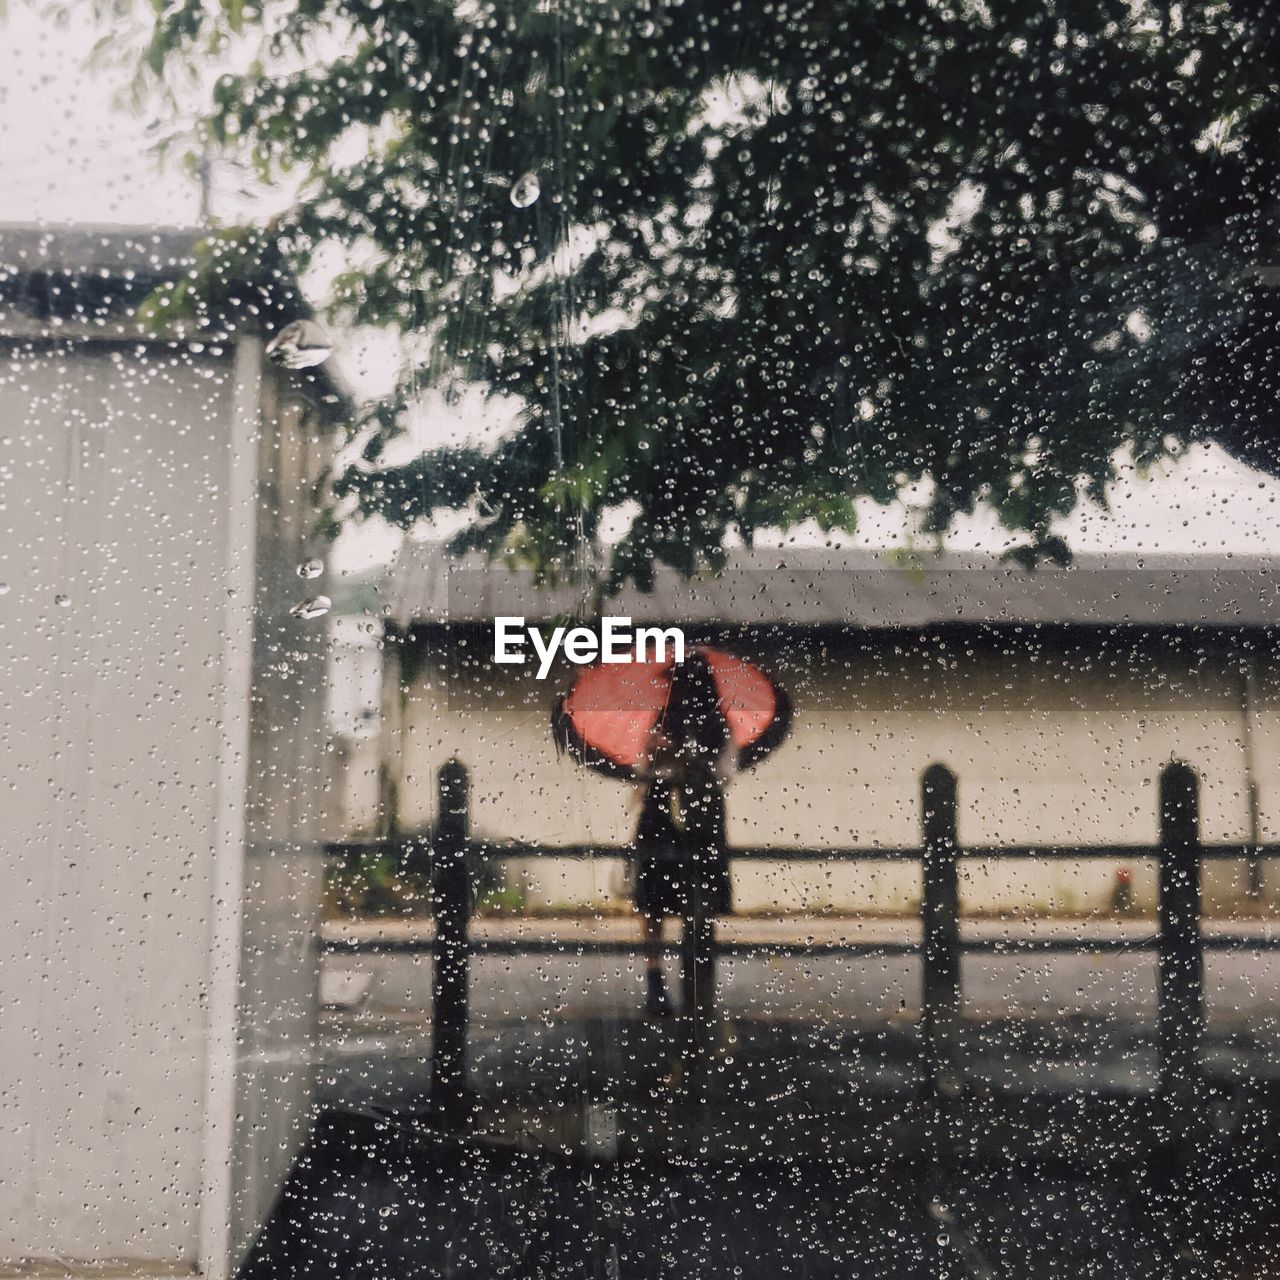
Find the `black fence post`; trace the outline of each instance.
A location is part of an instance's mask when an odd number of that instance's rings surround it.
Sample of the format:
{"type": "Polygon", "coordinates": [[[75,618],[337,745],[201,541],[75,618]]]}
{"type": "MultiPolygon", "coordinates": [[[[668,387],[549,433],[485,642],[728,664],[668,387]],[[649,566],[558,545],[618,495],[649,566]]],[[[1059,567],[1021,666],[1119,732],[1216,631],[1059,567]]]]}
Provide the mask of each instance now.
{"type": "Polygon", "coordinates": [[[466,767],[454,758],[442,765],[438,774],[438,815],[433,840],[434,857],[433,894],[436,922],[433,982],[433,1045],[431,1099],[433,1108],[454,1115],[461,1109],[465,1095],[465,1066],[468,1014],[469,952],[468,926],[472,907],[472,888],[468,858],[469,816],[469,779],[466,767]]]}
{"type": "Polygon", "coordinates": [[[687,853],[690,859],[681,938],[684,1072],[683,1085],[687,1100],[697,1106],[706,1102],[715,1024],[716,949],[715,922],[708,912],[706,889],[711,869],[720,865],[726,858],[722,783],[707,762],[699,761],[690,766],[682,791],[685,803],[687,853]]]}
{"type": "Polygon", "coordinates": [[[922,901],[923,954],[921,1022],[927,1089],[936,1098],[956,1092],[952,1071],[960,1007],[959,897],[957,870],[957,787],[955,775],[943,764],[930,765],[922,779],[923,850],[922,901]]]}
{"type": "Polygon", "coordinates": [[[1159,1064],[1159,1091],[1167,1106],[1172,1131],[1178,1133],[1200,1087],[1200,1052],[1204,1021],[1204,964],[1200,921],[1201,909],[1198,781],[1192,769],[1182,762],[1168,764],[1159,776],[1160,834],[1158,885],[1158,914],[1159,918],[1157,1015],[1159,1064]]]}
{"type": "Polygon", "coordinates": [[[681,953],[682,967],[682,1004],[688,1028],[691,1053],[700,1059],[706,1051],[714,1018],[714,992],[716,977],[715,934],[714,920],[707,915],[704,890],[701,880],[702,870],[700,866],[695,868],[682,925],[681,953]]]}

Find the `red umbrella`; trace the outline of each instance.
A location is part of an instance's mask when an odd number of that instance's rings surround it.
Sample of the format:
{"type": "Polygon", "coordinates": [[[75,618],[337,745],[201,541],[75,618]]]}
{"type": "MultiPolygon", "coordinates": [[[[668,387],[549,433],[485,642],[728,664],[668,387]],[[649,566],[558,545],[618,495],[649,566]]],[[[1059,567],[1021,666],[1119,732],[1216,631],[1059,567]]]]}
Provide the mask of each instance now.
{"type": "MultiPolygon", "coordinates": [[[[557,742],[585,764],[607,774],[634,779],[643,778],[650,772],[677,676],[677,663],[670,660],[594,665],[581,673],[570,691],[558,700],[553,715],[553,729],[557,742]]],[[[696,644],[689,652],[706,664],[741,768],[758,761],[783,738],[790,720],[790,704],[785,694],[757,665],[726,651],[696,644]]]]}

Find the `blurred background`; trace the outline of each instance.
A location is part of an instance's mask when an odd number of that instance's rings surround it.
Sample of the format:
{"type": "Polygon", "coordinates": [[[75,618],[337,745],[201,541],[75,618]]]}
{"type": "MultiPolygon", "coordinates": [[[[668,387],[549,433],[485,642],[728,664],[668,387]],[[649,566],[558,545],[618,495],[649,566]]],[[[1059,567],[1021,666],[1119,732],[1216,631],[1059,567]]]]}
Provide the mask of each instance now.
{"type": "Polygon", "coordinates": [[[0,11],[0,574],[6,894],[0,967],[0,1265],[6,1275],[595,1275],[1266,1276],[1274,1272],[1280,791],[1277,361],[1277,17],[1268,5],[1041,3],[1002,13],[980,4],[436,3],[432,0],[10,0],[0,11]],[[725,730],[713,771],[677,733],[696,677],[659,663],[592,718],[580,668],[560,660],[547,681],[490,663],[494,616],[594,627],[605,613],[687,630],[725,730]]]}

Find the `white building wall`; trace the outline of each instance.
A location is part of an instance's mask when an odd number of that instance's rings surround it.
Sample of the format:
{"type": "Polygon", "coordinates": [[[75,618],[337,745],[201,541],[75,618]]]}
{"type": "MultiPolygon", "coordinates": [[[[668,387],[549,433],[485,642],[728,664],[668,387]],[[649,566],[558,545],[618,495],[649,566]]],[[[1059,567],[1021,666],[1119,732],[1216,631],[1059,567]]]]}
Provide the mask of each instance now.
{"type": "MultiPolygon", "coordinates": [[[[298,565],[324,551],[311,537],[315,514],[310,497],[331,445],[288,376],[267,368],[259,393],[260,410],[248,441],[255,452],[249,464],[250,503],[241,546],[253,548],[252,664],[249,697],[238,713],[248,724],[237,977],[234,1038],[220,1041],[220,1049],[235,1066],[234,1123],[229,1149],[230,1175],[224,1182],[229,1198],[225,1213],[216,1193],[205,1208],[208,1257],[224,1256],[227,1271],[235,1268],[277,1199],[281,1186],[310,1131],[314,1079],[312,1047],[319,1007],[319,955],[315,939],[323,894],[324,842],[338,834],[326,706],[327,620],[294,618],[289,611],[301,598],[328,592],[327,578],[299,579],[298,565]]],[[[241,394],[251,367],[262,368],[257,341],[245,345],[241,394]]],[[[205,1152],[216,1173],[217,1144],[209,1143],[205,1152]]]]}
{"type": "Polygon", "coordinates": [[[305,1136],[311,1087],[304,1033],[315,1013],[315,951],[309,940],[319,893],[323,686],[319,643],[286,614],[298,587],[283,580],[299,545],[307,493],[294,453],[322,447],[284,439],[267,404],[267,431],[259,431],[259,344],[246,339],[238,358],[160,345],[140,355],[136,343],[12,343],[0,373],[0,428],[6,460],[0,479],[0,644],[0,779],[5,787],[0,962],[0,1260],[190,1268],[226,1275],[279,1188],[284,1169],[305,1136]]]}
{"type": "Polygon", "coordinates": [[[381,761],[378,708],[380,703],[383,648],[380,623],[362,615],[332,617],[326,682],[329,692],[329,720],[338,759],[334,773],[335,800],[342,836],[370,836],[379,832],[379,768],[381,761]]]}
{"type": "Polygon", "coordinates": [[[9,466],[4,498],[7,535],[0,546],[0,616],[5,646],[0,774],[6,782],[0,978],[4,1052],[0,1054],[0,1258],[34,1256],[192,1258],[200,1189],[207,1054],[204,1013],[217,775],[229,455],[210,424],[228,421],[232,392],[225,362],[159,356],[152,380],[104,349],[89,353],[53,349],[18,361],[19,373],[0,381],[0,420],[9,466]],[[183,400],[185,429],[175,430],[172,399],[183,400]]]}
{"type": "MultiPolygon", "coordinates": [[[[1139,644],[1080,631],[1068,644],[1013,637],[999,641],[838,638],[794,640],[782,648],[753,650],[790,691],[796,709],[792,732],[770,757],[728,787],[729,841],[752,846],[917,846],[920,841],[919,778],[929,764],[941,760],[959,775],[960,839],[970,845],[1155,844],[1158,771],[1175,757],[1192,763],[1202,779],[1202,835],[1207,843],[1249,840],[1241,681],[1237,661],[1161,638],[1139,644]]],[[[635,824],[638,790],[557,758],[548,728],[553,696],[573,677],[570,668],[541,683],[525,668],[495,669],[482,653],[461,664],[431,640],[408,690],[398,753],[387,738],[388,767],[398,772],[401,828],[420,829],[433,821],[434,771],[452,754],[473,770],[473,822],[478,836],[558,843],[625,845],[635,824]]],[[[736,863],[733,874],[737,910],[762,911],[826,908],[895,911],[915,909],[921,886],[916,862],[787,862],[736,863]]],[[[964,905],[970,911],[1096,909],[1109,903],[1116,863],[975,858],[962,864],[964,905]]],[[[531,861],[510,867],[537,907],[609,901],[622,889],[621,862],[602,857],[590,863],[531,861]]],[[[1253,726],[1264,840],[1273,839],[1280,816],[1280,693],[1264,662],[1253,726]]],[[[1233,902],[1243,891],[1243,865],[1236,861],[1206,868],[1206,896],[1211,907],[1233,902]]],[[[1154,865],[1133,865],[1137,900],[1150,903],[1154,892],[1154,865]]]]}

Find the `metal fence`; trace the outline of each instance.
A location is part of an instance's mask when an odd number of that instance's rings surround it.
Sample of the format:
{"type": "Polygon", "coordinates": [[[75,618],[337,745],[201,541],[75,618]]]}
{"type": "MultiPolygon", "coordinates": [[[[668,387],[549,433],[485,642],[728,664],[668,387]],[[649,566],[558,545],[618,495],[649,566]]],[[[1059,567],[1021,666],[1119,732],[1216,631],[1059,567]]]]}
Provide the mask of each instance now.
{"type": "MultiPolygon", "coordinates": [[[[922,862],[921,942],[717,943],[713,928],[685,938],[680,947],[686,978],[696,966],[704,992],[718,955],[919,955],[922,967],[920,1028],[927,1091],[940,1101],[955,1092],[955,1064],[961,1008],[961,958],[964,953],[1155,952],[1157,957],[1157,1019],[1158,1089],[1167,1123],[1176,1125],[1201,1092],[1201,1043],[1204,1031],[1204,952],[1211,949],[1280,950],[1280,937],[1264,934],[1204,938],[1201,928],[1200,868],[1207,859],[1260,859],[1280,854],[1280,846],[1200,843],[1198,779],[1190,765],[1174,761],[1159,776],[1159,841],[1157,845],[962,846],[957,836],[957,777],[946,765],[932,764],[921,776],[922,843],[919,847],[727,848],[729,860],[862,860],[913,859],[922,862]],[[1157,931],[1143,938],[1069,938],[963,939],[960,932],[959,862],[966,857],[1155,859],[1158,869],[1157,931]]],[[[476,954],[621,954],[636,951],[638,944],[613,940],[476,939],[469,936],[476,868],[487,858],[586,857],[618,849],[476,840],[470,835],[468,770],[454,759],[438,770],[438,821],[433,831],[394,840],[333,843],[330,856],[349,860],[374,852],[394,855],[402,865],[431,874],[436,933],[433,939],[335,940],[325,944],[330,952],[429,952],[434,956],[432,1097],[444,1109],[457,1104],[464,1091],[470,957],[476,954]]]]}

